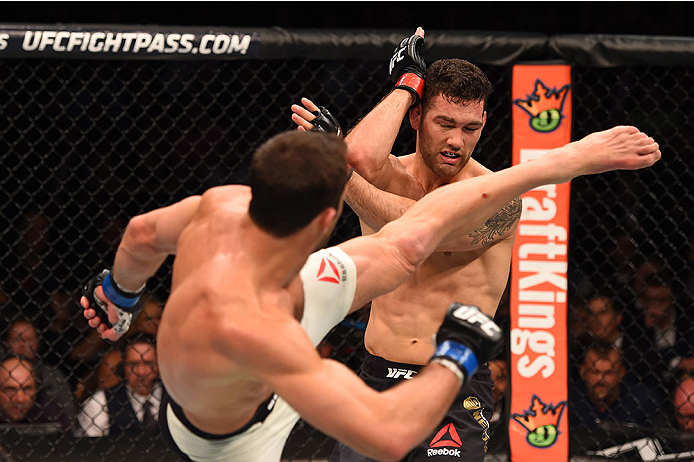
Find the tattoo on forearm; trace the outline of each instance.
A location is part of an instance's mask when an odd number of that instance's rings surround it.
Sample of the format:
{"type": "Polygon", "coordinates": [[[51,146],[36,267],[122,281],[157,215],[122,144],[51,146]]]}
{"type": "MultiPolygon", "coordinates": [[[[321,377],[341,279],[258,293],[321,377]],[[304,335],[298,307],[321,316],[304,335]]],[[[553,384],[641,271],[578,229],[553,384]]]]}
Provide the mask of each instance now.
{"type": "Polygon", "coordinates": [[[521,197],[517,197],[506,205],[489,219],[486,223],[478,228],[469,235],[473,240],[472,244],[477,244],[486,245],[492,243],[497,236],[501,236],[511,228],[520,216],[522,209],[521,197]]]}

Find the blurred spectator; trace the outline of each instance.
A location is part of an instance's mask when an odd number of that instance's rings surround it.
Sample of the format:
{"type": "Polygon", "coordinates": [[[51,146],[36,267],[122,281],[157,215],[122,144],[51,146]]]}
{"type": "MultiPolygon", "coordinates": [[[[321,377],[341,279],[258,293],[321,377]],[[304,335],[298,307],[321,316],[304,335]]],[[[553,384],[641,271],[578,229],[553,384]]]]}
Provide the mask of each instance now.
{"type": "Polygon", "coordinates": [[[487,446],[489,453],[497,453],[506,451],[508,436],[508,426],[506,420],[506,401],[505,397],[508,381],[508,373],[506,357],[506,349],[495,359],[489,362],[489,366],[491,373],[491,378],[494,384],[492,389],[494,405],[492,412],[492,416],[489,423],[490,427],[489,431],[490,437],[487,446]]]}
{"type": "Polygon", "coordinates": [[[22,214],[14,222],[16,235],[16,239],[11,248],[11,253],[2,263],[12,274],[12,281],[18,285],[9,288],[13,291],[13,301],[21,306],[28,305],[32,302],[42,304],[45,300],[35,300],[42,295],[47,287],[56,287],[56,280],[52,268],[62,267],[62,263],[51,251],[51,222],[45,214],[40,210],[31,207],[24,210],[22,214]]]}
{"type": "Polygon", "coordinates": [[[162,393],[162,387],[158,380],[158,369],[154,339],[144,335],[128,339],[123,351],[124,384],[115,387],[98,390],[83,405],[78,419],[82,428],[78,435],[91,437],[124,434],[136,436],[144,433],[154,435],[158,433],[157,419],[162,393]]]}
{"type": "Polygon", "coordinates": [[[694,378],[686,378],[679,386],[675,392],[673,401],[677,426],[680,430],[688,432],[694,432],[694,378]]]}
{"type": "Polygon", "coordinates": [[[602,273],[610,277],[610,282],[620,293],[632,284],[632,279],[635,272],[634,263],[637,259],[638,242],[643,239],[642,233],[634,229],[627,231],[623,231],[619,232],[613,237],[615,245],[608,247],[608,254],[607,267],[602,273]]]}
{"type": "MultiPolygon", "coordinates": [[[[645,287],[646,281],[651,280],[659,275],[663,278],[670,279],[670,277],[666,270],[666,265],[664,261],[658,258],[651,258],[643,261],[637,266],[635,275],[632,281],[632,287],[634,294],[638,296],[643,293],[645,287]]],[[[637,300],[637,307],[642,309],[641,300],[637,300]]]]}
{"type": "Polygon", "coordinates": [[[134,321],[127,334],[130,336],[135,336],[142,333],[155,337],[157,333],[163,310],[163,304],[154,296],[150,294],[146,294],[141,297],[142,310],[134,321]]]}
{"type": "Polygon", "coordinates": [[[66,431],[68,428],[64,418],[65,414],[56,403],[49,401],[40,402],[37,391],[38,387],[33,363],[29,359],[10,356],[0,363],[0,417],[3,422],[20,424],[49,423],[59,424],[66,431]]]}
{"type": "Polygon", "coordinates": [[[4,361],[0,364],[0,410],[2,414],[2,422],[18,423],[23,422],[34,422],[29,417],[30,412],[35,411],[36,395],[37,387],[32,364],[25,359],[11,358],[4,361]]]}
{"type": "Polygon", "coordinates": [[[685,274],[685,290],[687,295],[689,299],[694,299],[694,234],[689,234],[687,241],[688,242],[687,249],[687,258],[685,266],[686,269],[685,274]]]}
{"type": "Polygon", "coordinates": [[[582,356],[583,345],[588,329],[588,312],[583,297],[579,296],[574,296],[569,299],[567,311],[568,315],[568,331],[570,343],[570,348],[573,354],[577,356],[582,356]]]}
{"type": "Polygon", "coordinates": [[[61,368],[67,374],[79,375],[82,362],[74,360],[71,355],[76,346],[85,339],[85,334],[91,330],[82,314],[79,304],[79,296],[65,291],[55,291],[50,294],[46,316],[48,320],[46,327],[42,329],[43,345],[50,347],[42,349],[43,359],[53,365],[61,368]]]}
{"type": "Polygon", "coordinates": [[[77,411],[72,392],[67,379],[60,370],[46,363],[38,356],[41,349],[41,339],[37,330],[31,322],[21,317],[12,322],[4,338],[4,342],[10,354],[17,357],[27,359],[33,363],[33,370],[35,375],[37,388],[37,401],[41,404],[56,404],[61,413],[57,418],[65,429],[74,426],[77,411]]]}
{"type": "Polygon", "coordinates": [[[82,403],[97,391],[115,387],[121,383],[123,379],[123,373],[122,354],[120,350],[116,349],[106,354],[97,367],[95,371],[82,378],[76,387],[75,394],[78,403],[82,403]]]}
{"type": "Polygon", "coordinates": [[[494,384],[493,389],[494,408],[490,422],[492,424],[503,421],[505,401],[505,397],[508,381],[507,360],[498,358],[489,362],[489,367],[491,371],[491,378],[494,384]]]}
{"type": "Polygon", "coordinates": [[[597,342],[589,347],[580,366],[581,381],[573,386],[570,392],[570,415],[571,425],[588,428],[597,426],[600,422],[632,423],[651,426],[662,421],[661,410],[664,403],[662,396],[644,385],[625,378],[625,372],[620,351],[609,343],[597,342]]]}
{"type": "MultiPolygon", "coordinates": [[[[76,366],[79,371],[79,382],[75,386],[77,401],[82,402],[100,389],[110,388],[114,383],[113,374],[107,381],[108,386],[104,387],[104,378],[107,374],[108,367],[113,366],[117,369],[116,359],[120,360],[120,353],[116,352],[106,353],[110,344],[101,338],[95,329],[89,329],[85,338],[76,344],[69,355],[70,363],[75,362],[83,367],[76,366]]],[[[163,305],[155,296],[146,294],[142,298],[142,310],[136,318],[127,333],[125,338],[133,338],[144,334],[155,338],[163,310],[163,305]]],[[[124,374],[119,374],[119,382],[124,374]]],[[[80,318],[84,319],[80,311],[80,318]]]]}
{"type": "MultiPolygon", "coordinates": [[[[610,344],[621,351],[624,340],[622,325],[623,315],[617,306],[618,300],[609,290],[603,290],[589,300],[585,307],[580,310],[580,319],[583,326],[572,326],[571,332],[575,341],[572,347],[574,357],[582,357],[585,352],[593,343],[598,342],[610,344]]],[[[576,324],[579,320],[574,320],[576,324]]]]}
{"type": "Polygon", "coordinates": [[[123,379],[123,366],[122,353],[117,350],[113,350],[106,355],[98,366],[97,375],[100,389],[104,390],[115,387],[121,383],[123,379]]]}
{"type": "Polygon", "coordinates": [[[687,317],[680,313],[667,274],[651,274],[644,280],[638,302],[640,312],[626,330],[623,348],[627,361],[631,366],[631,371],[636,379],[653,386],[660,386],[666,389],[670,389],[678,367],[683,368],[694,365],[690,359],[693,354],[694,340],[692,326],[687,317]]]}

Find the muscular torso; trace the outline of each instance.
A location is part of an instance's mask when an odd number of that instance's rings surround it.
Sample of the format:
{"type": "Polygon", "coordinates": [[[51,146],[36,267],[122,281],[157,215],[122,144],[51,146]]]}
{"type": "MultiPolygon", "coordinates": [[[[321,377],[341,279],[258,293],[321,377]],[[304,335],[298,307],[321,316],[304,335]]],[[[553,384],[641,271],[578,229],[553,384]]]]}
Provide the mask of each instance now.
{"type": "Polygon", "coordinates": [[[237,185],[212,189],[203,196],[198,213],[179,237],[173,271],[171,294],[163,314],[158,334],[158,359],[162,380],[168,392],[183,409],[190,421],[204,431],[220,434],[232,432],[243,426],[253,415],[257,406],[271,395],[269,387],[250,375],[246,363],[253,360],[255,353],[251,350],[255,341],[262,341],[257,336],[270,329],[273,324],[285,318],[290,321],[300,316],[295,298],[289,287],[271,287],[259,283],[262,279],[254,262],[253,247],[247,236],[249,227],[244,218],[250,196],[248,189],[237,185]]]}
{"type": "MultiPolygon", "coordinates": [[[[417,269],[413,275],[394,291],[372,301],[370,317],[365,334],[365,346],[370,353],[392,361],[416,364],[426,364],[435,350],[432,338],[442,321],[446,310],[452,301],[479,306],[486,315],[493,316],[506,286],[509,273],[513,239],[507,238],[494,243],[468,251],[435,252],[417,269]]],[[[471,159],[459,181],[488,173],[486,169],[471,159]]],[[[398,194],[417,199],[421,196],[421,189],[404,187],[402,182],[398,194]]],[[[401,160],[407,168],[413,156],[407,156],[401,160]]],[[[490,210],[490,216],[497,212],[490,210]]]]}

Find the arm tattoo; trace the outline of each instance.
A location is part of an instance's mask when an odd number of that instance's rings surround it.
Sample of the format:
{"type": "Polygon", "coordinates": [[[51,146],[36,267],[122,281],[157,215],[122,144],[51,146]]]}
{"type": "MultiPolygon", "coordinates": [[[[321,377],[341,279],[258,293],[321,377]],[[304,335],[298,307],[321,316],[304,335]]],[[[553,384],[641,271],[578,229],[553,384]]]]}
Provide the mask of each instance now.
{"type": "Polygon", "coordinates": [[[473,240],[472,244],[477,244],[486,245],[492,243],[496,236],[501,236],[510,229],[520,216],[522,209],[522,202],[519,196],[506,205],[489,219],[486,223],[478,228],[469,235],[473,240]]]}

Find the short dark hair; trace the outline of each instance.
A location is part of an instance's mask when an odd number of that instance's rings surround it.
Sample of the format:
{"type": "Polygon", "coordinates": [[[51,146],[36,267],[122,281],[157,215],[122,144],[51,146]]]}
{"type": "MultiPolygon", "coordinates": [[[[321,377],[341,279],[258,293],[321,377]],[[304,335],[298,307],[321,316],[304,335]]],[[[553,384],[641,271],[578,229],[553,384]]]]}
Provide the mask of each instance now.
{"type": "Polygon", "coordinates": [[[291,131],[277,135],[266,142],[255,151],[251,164],[250,183],[252,194],[249,210],[252,220],[263,230],[277,237],[285,237],[295,233],[307,225],[323,210],[330,207],[338,209],[347,179],[346,146],[343,140],[336,135],[312,132],[291,131]]]}
{"type": "Polygon", "coordinates": [[[442,59],[432,63],[425,71],[425,87],[422,99],[422,108],[425,109],[436,96],[440,95],[449,102],[456,103],[466,103],[482,101],[486,111],[487,99],[492,91],[491,83],[484,73],[476,66],[468,61],[461,59],[442,59]]]}
{"type": "Polygon", "coordinates": [[[621,351],[612,344],[605,341],[600,340],[591,344],[584,353],[584,354],[580,363],[585,365],[586,361],[591,353],[595,354],[597,360],[603,359],[605,360],[609,360],[611,355],[614,353],[619,357],[619,361],[623,364],[623,360],[621,351]]]}
{"type": "Polygon", "coordinates": [[[620,315],[623,310],[619,302],[619,298],[616,293],[614,289],[610,287],[606,287],[598,290],[588,301],[588,303],[594,300],[598,299],[602,299],[606,300],[606,304],[611,311],[616,315],[620,315]]]}
{"type": "Polygon", "coordinates": [[[35,380],[37,379],[36,374],[36,361],[30,359],[20,355],[16,355],[12,353],[8,353],[0,359],[0,368],[5,369],[9,373],[14,369],[8,369],[4,364],[12,360],[16,360],[20,363],[23,363],[26,368],[31,372],[35,380]]]}
{"type": "Polygon", "coordinates": [[[125,336],[120,346],[120,350],[122,355],[126,354],[128,349],[132,347],[137,344],[147,344],[151,346],[156,349],[156,338],[152,335],[145,333],[139,332],[131,336],[125,336]]]}
{"type": "Polygon", "coordinates": [[[28,324],[37,333],[37,337],[41,340],[41,332],[34,324],[30,319],[22,315],[17,315],[12,318],[8,326],[10,326],[3,332],[2,339],[3,343],[7,344],[10,334],[15,330],[15,326],[20,323],[28,324]]]}

